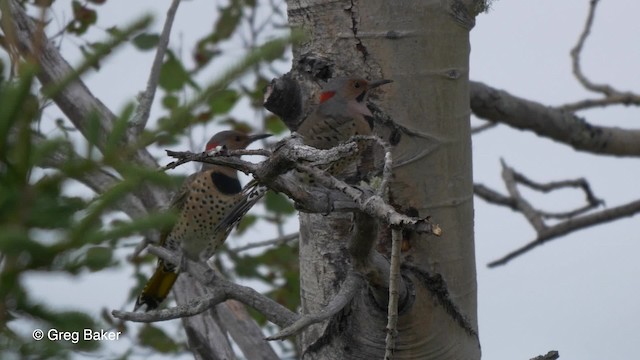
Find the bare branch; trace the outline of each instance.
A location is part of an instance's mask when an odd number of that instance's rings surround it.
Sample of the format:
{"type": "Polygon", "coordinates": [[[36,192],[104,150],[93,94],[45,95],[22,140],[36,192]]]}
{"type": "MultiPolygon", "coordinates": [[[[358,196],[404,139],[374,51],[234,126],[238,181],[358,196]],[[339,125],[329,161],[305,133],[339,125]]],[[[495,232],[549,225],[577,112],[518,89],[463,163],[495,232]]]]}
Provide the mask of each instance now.
{"type": "Polygon", "coordinates": [[[359,206],[360,210],[393,226],[397,226],[420,233],[425,233],[440,236],[442,231],[439,225],[430,223],[429,219],[425,219],[413,218],[399,213],[390,205],[385,202],[383,198],[377,195],[365,196],[364,192],[315,168],[300,164],[296,164],[296,168],[313,176],[317,182],[329,188],[338,190],[346,195],[350,198],[359,206]]]}
{"type": "MultiPolygon", "coordinates": [[[[379,230],[380,226],[379,221],[369,215],[359,211],[355,211],[354,216],[352,236],[348,244],[347,248],[353,264],[353,268],[364,276],[369,286],[369,291],[380,308],[387,307],[389,302],[389,292],[391,275],[390,270],[390,262],[375,249],[375,245],[379,242],[379,230]]],[[[407,287],[404,281],[400,281],[397,285],[399,298],[404,302],[407,298],[407,287]]]]}
{"type": "Polygon", "coordinates": [[[640,213],[640,200],[638,200],[624,205],[570,219],[551,227],[549,227],[543,232],[538,234],[537,238],[526,245],[508,254],[503,257],[488,264],[488,268],[503,265],[517,257],[551,240],[578,230],[635,215],[640,213]]]}
{"type": "Polygon", "coordinates": [[[538,211],[541,217],[548,218],[558,218],[556,219],[570,218],[586,212],[604,204],[603,200],[596,198],[592,191],[588,182],[584,178],[573,180],[568,180],[545,183],[539,183],[529,179],[526,176],[511,169],[512,170],[515,181],[531,188],[532,189],[546,193],[556,190],[569,187],[578,188],[582,189],[585,194],[587,203],[582,207],[568,212],[554,213],[538,211]]]}
{"type": "Polygon", "coordinates": [[[168,156],[169,156],[179,159],[178,161],[172,162],[166,165],[163,170],[173,169],[179,166],[192,161],[227,166],[243,172],[246,174],[255,172],[255,165],[249,162],[241,160],[238,156],[245,155],[256,155],[269,156],[272,154],[267,150],[251,150],[244,149],[240,150],[233,150],[207,151],[199,153],[185,152],[178,152],[169,150],[165,150],[168,156]]]}
{"type": "Polygon", "coordinates": [[[591,30],[597,6],[600,0],[591,0],[588,15],[582,32],[580,35],[577,43],[570,53],[572,60],[572,67],[573,73],[582,86],[591,91],[603,94],[605,98],[590,100],[584,100],[573,103],[566,104],[558,108],[566,111],[574,111],[617,104],[630,105],[640,105],[640,95],[634,94],[630,92],[622,92],[606,84],[597,84],[588,79],[582,70],[580,62],[580,58],[582,50],[591,30]]]}
{"type": "Polygon", "coordinates": [[[260,247],[269,246],[274,245],[279,246],[298,239],[300,234],[297,232],[287,235],[286,235],[272,239],[253,243],[231,249],[229,251],[236,253],[260,247]]]}
{"type": "Polygon", "coordinates": [[[599,0],[591,0],[589,11],[584,28],[579,38],[577,43],[570,53],[572,58],[573,73],[581,84],[587,89],[595,92],[599,92],[607,96],[609,96],[618,92],[608,85],[594,84],[583,74],[580,64],[580,55],[585,42],[590,33],[595,13],[599,0]]]}
{"type": "Polygon", "coordinates": [[[478,82],[470,82],[471,100],[471,108],[475,115],[486,120],[505,124],[518,129],[534,131],[537,135],[549,138],[568,145],[577,150],[598,154],[621,156],[640,156],[640,130],[597,126],[588,123],[583,119],[569,112],[549,107],[539,103],[516,97],[502,90],[495,89],[478,82]]]}
{"type": "Polygon", "coordinates": [[[181,258],[167,249],[155,246],[149,246],[149,252],[173,264],[180,264],[191,276],[204,285],[212,289],[215,294],[175,308],[145,313],[126,312],[116,310],[112,311],[113,316],[121,319],[139,322],[149,322],[162,321],[187,316],[192,316],[200,313],[225,300],[232,299],[239,301],[254,308],[263,314],[269,321],[280,326],[286,326],[297,320],[299,316],[276,302],[268,298],[251,288],[239,285],[227,280],[202,264],[192,261],[187,258],[181,258]]]}
{"type": "Polygon", "coordinates": [[[534,358],[530,359],[531,360],[555,360],[559,359],[559,352],[557,351],[549,351],[547,354],[538,356],[534,358]]]}
{"type": "Polygon", "coordinates": [[[516,201],[512,198],[501,194],[496,191],[489,188],[482,184],[474,184],[474,194],[489,203],[508,207],[515,211],[519,210],[518,209],[516,201]]]}
{"type": "Polygon", "coordinates": [[[587,99],[565,104],[557,107],[560,111],[575,112],[581,110],[586,110],[601,107],[605,107],[613,105],[620,105],[629,106],[633,105],[640,106],[640,95],[628,92],[614,94],[600,99],[587,99]]]}
{"type": "Polygon", "coordinates": [[[399,297],[398,288],[398,284],[400,281],[400,252],[402,240],[402,230],[397,228],[392,228],[392,241],[391,260],[389,286],[388,320],[386,329],[387,333],[385,341],[385,351],[384,360],[391,360],[393,357],[393,353],[395,349],[395,342],[398,332],[397,326],[398,316],[398,301],[399,297]]]}
{"type": "Polygon", "coordinates": [[[532,181],[506,165],[503,160],[503,178],[509,192],[509,196],[505,196],[482,185],[474,184],[474,193],[488,202],[508,207],[524,215],[536,231],[537,237],[526,245],[510,253],[499,259],[488,264],[489,268],[504,264],[513,259],[550,240],[581,229],[633,215],[640,212],[640,200],[613,208],[604,210],[586,215],[581,215],[604,203],[595,196],[585,179],[559,181],[543,184],[532,181]],[[517,189],[517,182],[538,191],[546,192],[569,187],[576,187],[582,189],[586,197],[586,204],[576,209],[560,213],[549,213],[534,208],[522,197],[517,189]],[[552,218],[564,220],[552,226],[545,224],[542,218],[552,218]]]}
{"type": "Polygon", "coordinates": [[[195,299],[188,303],[171,308],[146,312],[132,312],[116,310],[111,311],[114,317],[129,321],[138,322],[143,322],[148,323],[162,321],[197,315],[228,299],[227,294],[220,292],[216,292],[216,293],[208,295],[202,298],[195,299]]]}
{"type": "Polygon", "coordinates": [[[498,124],[499,123],[488,121],[487,122],[483,124],[476,127],[473,127],[471,130],[471,135],[475,135],[490,129],[495,128],[498,124]]]}
{"type": "Polygon", "coordinates": [[[340,290],[327,306],[323,308],[321,312],[313,314],[304,315],[292,324],[274,335],[266,338],[268,341],[277,340],[281,340],[294,335],[300,332],[309,326],[313,324],[321,322],[330,318],[342,310],[354,297],[357,292],[363,287],[364,283],[362,276],[354,272],[350,272],[342,284],[340,290]]]}
{"type": "Polygon", "coordinates": [[[523,214],[538,233],[545,231],[546,227],[539,212],[534,209],[532,205],[521,196],[517,188],[517,183],[513,169],[507,166],[505,162],[501,159],[501,164],[503,169],[502,176],[510,196],[515,202],[519,212],[523,214]]]}
{"type": "Polygon", "coordinates": [[[141,94],[138,100],[139,104],[133,117],[131,124],[133,128],[133,135],[139,135],[145,128],[148,120],[158,84],[162,64],[168,45],[173,23],[180,0],[173,0],[167,12],[167,15],[162,32],[160,36],[158,45],[147,83],[146,91],[141,94]]]}

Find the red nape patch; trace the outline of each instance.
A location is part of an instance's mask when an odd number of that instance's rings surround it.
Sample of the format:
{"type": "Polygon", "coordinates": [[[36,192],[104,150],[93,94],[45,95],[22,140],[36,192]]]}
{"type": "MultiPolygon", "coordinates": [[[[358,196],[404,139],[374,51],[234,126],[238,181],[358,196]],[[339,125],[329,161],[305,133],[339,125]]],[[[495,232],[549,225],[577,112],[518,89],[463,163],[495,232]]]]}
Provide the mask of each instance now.
{"type": "Polygon", "coordinates": [[[335,91],[325,91],[327,92],[322,92],[320,95],[320,103],[322,103],[328,100],[334,96],[336,94],[335,91]]]}
{"type": "Polygon", "coordinates": [[[209,151],[214,149],[220,144],[216,143],[208,143],[206,146],[206,151],[209,151]]]}

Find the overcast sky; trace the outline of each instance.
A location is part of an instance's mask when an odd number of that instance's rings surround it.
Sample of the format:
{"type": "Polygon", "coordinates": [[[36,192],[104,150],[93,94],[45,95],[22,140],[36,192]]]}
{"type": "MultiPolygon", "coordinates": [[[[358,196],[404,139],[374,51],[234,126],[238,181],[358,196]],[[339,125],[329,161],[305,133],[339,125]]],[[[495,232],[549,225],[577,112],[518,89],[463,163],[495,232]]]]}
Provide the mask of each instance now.
{"type": "MultiPolygon", "coordinates": [[[[535,235],[524,219],[509,210],[488,205],[476,198],[476,242],[478,271],[480,334],[484,359],[527,359],[551,350],[560,350],[561,359],[639,359],[640,283],[640,248],[637,217],[579,232],[551,242],[500,268],[488,270],[486,264],[533,239],[535,235]]],[[[490,12],[479,16],[471,37],[471,78],[531,100],[553,106],[595,96],[586,92],[572,76],[569,52],[574,45],[586,19],[589,0],[567,0],[509,1],[495,1],[490,12]]],[[[587,177],[596,194],[613,207],[640,197],[640,160],[615,158],[577,153],[566,146],[501,126],[473,138],[475,181],[502,191],[499,158],[534,180],[547,181],[587,177]]],[[[582,58],[584,71],[594,82],[607,82],[620,89],[640,92],[640,42],[639,1],[607,0],[601,2],[592,33],[586,44],[582,58]]],[[[101,307],[118,308],[124,304],[133,281],[129,271],[106,271],[99,275],[91,274],[84,280],[56,277],[57,292],[50,291],[51,276],[34,276],[29,283],[43,299],[66,308],[80,307],[97,313],[101,307]]],[[[106,105],[117,112],[144,87],[152,53],[141,53],[126,47],[104,62],[101,71],[85,78],[89,86],[106,105]]],[[[172,38],[172,48],[178,49],[181,40],[186,50],[195,38],[209,31],[215,14],[216,1],[192,0],[181,3],[172,38]]],[[[100,25],[106,28],[116,23],[121,24],[141,13],[150,12],[156,15],[155,29],[159,29],[169,1],[148,0],[128,1],[111,0],[100,11],[100,25]]],[[[588,121],[602,125],[639,128],[639,110],[621,107],[582,113],[588,121]]],[[[566,194],[554,194],[547,198],[534,197],[534,203],[550,210],[562,210],[580,203],[583,194],[570,191],[566,194]]],[[[68,43],[62,48],[72,64],[79,61],[78,44],[68,43]]],[[[66,2],[58,0],[59,16],[58,21],[63,22],[69,18],[66,2]]],[[[271,237],[256,230],[250,234],[253,239],[271,237]]],[[[235,57],[243,53],[239,45],[228,49],[235,57]]],[[[96,39],[104,38],[104,33],[96,31],[96,39]]],[[[124,350],[126,343],[114,345],[124,350]]]]}

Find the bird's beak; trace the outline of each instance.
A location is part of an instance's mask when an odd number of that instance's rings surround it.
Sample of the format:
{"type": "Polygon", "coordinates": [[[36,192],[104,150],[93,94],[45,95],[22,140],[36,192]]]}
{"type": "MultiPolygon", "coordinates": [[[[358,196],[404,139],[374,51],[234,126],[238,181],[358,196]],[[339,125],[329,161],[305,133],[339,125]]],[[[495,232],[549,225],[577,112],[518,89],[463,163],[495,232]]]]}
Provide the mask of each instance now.
{"type": "Polygon", "coordinates": [[[272,136],[272,134],[264,133],[266,134],[261,134],[251,135],[247,137],[248,141],[248,144],[252,143],[258,140],[266,138],[272,136]]]}
{"type": "Polygon", "coordinates": [[[386,84],[393,82],[393,80],[383,79],[379,80],[377,80],[369,82],[368,87],[370,89],[372,89],[380,86],[386,84]]]}

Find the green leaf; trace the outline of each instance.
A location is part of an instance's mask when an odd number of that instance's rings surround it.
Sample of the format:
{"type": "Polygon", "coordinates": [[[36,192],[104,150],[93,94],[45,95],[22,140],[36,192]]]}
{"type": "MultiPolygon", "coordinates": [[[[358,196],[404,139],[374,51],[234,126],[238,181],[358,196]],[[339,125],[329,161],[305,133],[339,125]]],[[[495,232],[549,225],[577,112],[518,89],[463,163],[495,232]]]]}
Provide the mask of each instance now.
{"type": "Polygon", "coordinates": [[[57,326],[58,330],[65,331],[76,331],[79,329],[92,328],[95,324],[94,320],[88,315],[84,313],[76,311],[64,311],[66,312],[61,312],[53,316],[50,320],[52,324],[57,326]]]}
{"type": "Polygon", "coordinates": [[[283,133],[288,130],[288,129],[282,120],[278,117],[274,115],[270,115],[265,118],[265,127],[270,133],[275,135],[283,133]]]}
{"type": "Polygon", "coordinates": [[[113,251],[110,247],[97,246],[89,248],[85,256],[85,264],[90,270],[94,272],[105,268],[111,265],[113,257],[113,251]]]}
{"type": "Polygon", "coordinates": [[[114,158],[115,161],[122,161],[117,158],[117,154],[125,149],[127,145],[126,137],[126,133],[129,127],[131,117],[134,111],[134,104],[129,103],[124,109],[122,113],[115,121],[112,128],[111,133],[108,134],[104,151],[103,151],[105,159],[114,158]]]}
{"type": "Polygon", "coordinates": [[[115,240],[152,230],[170,228],[175,222],[177,218],[177,212],[174,208],[166,211],[155,213],[130,221],[124,221],[119,223],[111,229],[104,231],[98,231],[91,233],[84,233],[81,235],[85,243],[101,243],[108,240],[115,240]]]}
{"type": "Polygon", "coordinates": [[[263,46],[264,51],[265,49],[264,56],[264,61],[268,62],[272,62],[283,57],[287,48],[280,38],[266,42],[263,46]]]}
{"type": "Polygon", "coordinates": [[[216,56],[222,53],[221,51],[213,47],[213,45],[209,45],[208,40],[209,39],[205,39],[200,42],[193,54],[193,58],[198,70],[206,65],[216,56]]]}
{"type": "MultiPolygon", "coordinates": [[[[34,96],[30,92],[31,86],[35,73],[35,67],[25,66],[20,69],[22,69],[21,75],[18,81],[12,84],[8,83],[2,85],[0,89],[0,154],[0,158],[4,158],[9,150],[7,148],[9,140],[10,129],[18,124],[24,129],[29,130],[31,119],[28,115],[33,115],[33,110],[38,108],[38,103],[34,96]]],[[[29,150],[30,144],[23,144],[19,142],[15,145],[22,145],[27,147],[23,150],[29,150]]]]}
{"type": "Polygon", "coordinates": [[[197,87],[186,70],[183,65],[175,56],[172,52],[168,51],[167,54],[167,59],[163,65],[162,65],[159,77],[159,85],[164,89],[170,92],[180,90],[187,84],[197,87]]]}
{"type": "Polygon", "coordinates": [[[48,229],[63,228],[69,228],[73,217],[78,211],[82,210],[86,207],[86,203],[81,198],[73,197],[59,197],[58,191],[50,190],[38,191],[38,195],[34,200],[28,219],[28,226],[48,229]]]}
{"type": "Polygon", "coordinates": [[[171,110],[176,108],[179,104],[179,100],[176,96],[167,94],[169,95],[164,96],[162,100],[162,105],[167,109],[171,110]]]}
{"type": "Polygon", "coordinates": [[[252,106],[258,109],[262,109],[263,107],[265,89],[271,82],[262,76],[258,76],[256,79],[255,84],[253,88],[249,88],[243,87],[243,91],[249,97],[251,102],[251,106],[252,106]]]}
{"type": "Polygon", "coordinates": [[[84,350],[94,350],[101,346],[99,341],[85,340],[84,335],[84,329],[97,329],[98,327],[92,318],[87,314],[77,311],[66,311],[64,312],[55,313],[50,320],[52,327],[60,331],[65,331],[69,332],[80,331],[78,340],[80,341],[76,344],[72,344],[73,347],[84,350]]]}
{"type": "Polygon", "coordinates": [[[209,103],[210,107],[212,113],[217,114],[224,114],[229,112],[240,98],[239,94],[234,90],[230,89],[226,89],[212,95],[212,98],[209,103]]]}
{"type": "Polygon", "coordinates": [[[41,254],[47,252],[47,248],[31,239],[26,232],[16,228],[6,228],[0,234],[0,252],[8,256],[18,255],[23,252],[29,253],[33,255],[35,253],[41,254]]]}
{"type": "Polygon", "coordinates": [[[214,42],[222,40],[227,39],[234,33],[240,22],[242,15],[242,8],[237,1],[233,1],[228,7],[222,8],[219,13],[220,15],[214,28],[214,42]]]}
{"type": "Polygon", "coordinates": [[[81,4],[78,0],[74,0],[72,3],[72,9],[74,18],[67,26],[68,31],[75,34],[80,35],[84,34],[90,26],[96,23],[97,19],[97,15],[96,11],[85,6],[81,4]]]}
{"type": "Polygon", "coordinates": [[[158,45],[159,39],[160,38],[158,34],[143,33],[138,35],[132,39],[132,43],[140,50],[150,50],[154,48],[158,45]]]}
{"type": "Polygon", "coordinates": [[[283,195],[270,191],[265,195],[265,205],[267,210],[278,213],[283,214],[291,214],[295,213],[295,209],[289,199],[283,195]]]}
{"type": "Polygon", "coordinates": [[[242,218],[237,227],[236,234],[240,235],[243,233],[257,221],[257,216],[249,214],[247,214],[242,218]]]}
{"type": "Polygon", "coordinates": [[[87,148],[85,158],[92,159],[94,151],[100,140],[100,120],[96,112],[92,111],[86,120],[87,124],[86,129],[87,148]]]}
{"type": "Polygon", "coordinates": [[[152,325],[145,325],[141,330],[138,335],[139,342],[143,345],[150,347],[162,353],[174,353],[179,350],[179,346],[162,330],[152,325]]]}

